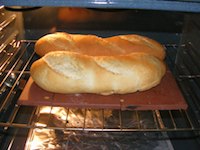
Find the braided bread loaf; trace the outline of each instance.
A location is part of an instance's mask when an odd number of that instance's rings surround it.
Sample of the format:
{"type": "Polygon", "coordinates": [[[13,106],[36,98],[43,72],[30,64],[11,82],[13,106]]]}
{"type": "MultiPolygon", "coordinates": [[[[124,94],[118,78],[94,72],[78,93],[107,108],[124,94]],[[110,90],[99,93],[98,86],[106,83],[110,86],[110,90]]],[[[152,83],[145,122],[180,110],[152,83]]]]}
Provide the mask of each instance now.
{"type": "Polygon", "coordinates": [[[155,41],[146,37],[138,35],[123,35],[115,36],[107,38],[101,38],[97,36],[93,35],[67,34],[69,33],[60,32],[56,32],[58,33],[50,34],[44,36],[37,41],[35,45],[35,50],[38,55],[43,56],[47,53],[53,51],[70,51],[93,56],[106,56],[125,55],[136,52],[139,53],[146,53],[155,56],[160,59],[163,60],[165,56],[165,51],[162,45],[155,41]]]}
{"type": "Polygon", "coordinates": [[[55,33],[57,34],[48,35],[38,40],[35,47],[36,52],[43,57],[32,64],[31,69],[31,75],[36,84],[48,91],[58,93],[93,93],[106,95],[113,94],[121,94],[130,93],[138,91],[143,91],[151,88],[159,84],[166,71],[165,65],[162,60],[165,54],[161,45],[154,41],[137,35],[117,36],[103,39],[95,36],[90,35],[86,36],[82,35],[72,35],[65,33],[55,33]],[[125,49],[125,47],[130,47],[135,45],[135,49],[125,49]],[[135,44],[130,44],[133,40],[135,44]]]}

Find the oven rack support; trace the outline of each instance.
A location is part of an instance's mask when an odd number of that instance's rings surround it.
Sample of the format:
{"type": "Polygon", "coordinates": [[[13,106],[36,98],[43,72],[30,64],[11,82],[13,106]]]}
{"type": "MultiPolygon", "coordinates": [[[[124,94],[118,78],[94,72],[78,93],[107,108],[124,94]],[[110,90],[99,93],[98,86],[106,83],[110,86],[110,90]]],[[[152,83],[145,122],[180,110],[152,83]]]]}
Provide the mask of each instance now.
{"type": "MultiPolygon", "coordinates": [[[[152,110],[148,111],[126,110],[91,109],[80,109],[46,106],[45,108],[42,106],[34,107],[36,106],[21,106],[16,104],[17,100],[30,76],[30,67],[33,62],[39,58],[34,51],[34,47],[35,41],[29,40],[13,41],[9,46],[9,51],[6,47],[1,53],[1,56],[4,57],[3,67],[0,68],[0,98],[0,125],[5,130],[10,127],[17,128],[41,128],[67,130],[100,131],[148,131],[152,132],[159,131],[200,131],[200,121],[189,107],[188,110],[152,110]],[[44,109],[49,110],[44,113],[44,109]],[[64,114],[60,116],[60,111],[64,114]],[[54,113],[56,109],[58,113],[54,113]]],[[[189,84],[187,81],[198,79],[198,76],[191,79],[191,73],[187,76],[184,76],[184,82],[182,82],[181,76],[176,77],[184,96],[196,104],[199,110],[198,94],[196,96],[194,91],[188,89],[189,84]]],[[[174,44],[165,44],[167,55],[166,60],[170,67],[175,62],[174,57],[177,50],[178,46],[174,44]]],[[[171,67],[172,71],[176,68],[171,67]]],[[[181,45],[184,46],[188,48],[186,45],[181,45]]]]}

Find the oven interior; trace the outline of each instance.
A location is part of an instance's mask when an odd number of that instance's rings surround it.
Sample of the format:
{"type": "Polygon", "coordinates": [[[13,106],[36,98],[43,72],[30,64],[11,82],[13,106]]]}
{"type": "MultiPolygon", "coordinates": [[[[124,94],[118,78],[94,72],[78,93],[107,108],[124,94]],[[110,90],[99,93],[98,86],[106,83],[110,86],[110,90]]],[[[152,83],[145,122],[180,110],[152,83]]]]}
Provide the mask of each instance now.
{"type": "Polygon", "coordinates": [[[199,136],[200,122],[200,64],[199,60],[200,56],[200,17],[198,13],[192,12],[187,12],[156,10],[128,9],[120,9],[61,7],[2,7],[0,9],[0,102],[0,149],[102,149],[143,149],[199,149],[200,145],[199,136]],[[188,109],[164,110],[134,110],[134,108],[127,110],[120,109],[84,108],[57,107],[47,106],[28,106],[18,105],[17,102],[30,76],[30,67],[33,62],[39,58],[34,51],[34,45],[37,39],[46,34],[55,32],[60,31],[71,33],[94,34],[102,37],[106,37],[121,34],[138,34],[147,36],[160,42],[165,46],[167,55],[165,61],[168,67],[172,73],[180,90],[188,105],[188,109]]]}

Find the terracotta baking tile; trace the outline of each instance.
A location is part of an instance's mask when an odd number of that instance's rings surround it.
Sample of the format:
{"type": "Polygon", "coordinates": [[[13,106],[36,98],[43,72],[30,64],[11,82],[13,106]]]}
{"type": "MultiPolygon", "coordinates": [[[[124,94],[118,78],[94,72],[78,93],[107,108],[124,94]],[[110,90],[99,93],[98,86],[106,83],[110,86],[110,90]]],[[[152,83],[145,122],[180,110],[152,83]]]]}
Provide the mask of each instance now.
{"type": "Polygon", "coordinates": [[[164,110],[187,109],[187,104],[184,99],[170,71],[168,71],[164,77],[159,85],[151,89],[146,91],[133,93],[129,94],[117,94],[106,96],[95,94],[63,94],[51,93],[41,89],[33,81],[31,77],[21,95],[18,102],[19,105],[28,105],[39,106],[43,105],[54,106],[75,107],[88,108],[101,108],[124,109],[147,110],[157,110],[155,109],[164,110]]]}
{"type": "Polygon", "coordinates": [[[30,77],[23,91],[20,96],[19,101],[18,99],[18,104],[23,105],[34,105],[32,106],[39,105],[52,105],[52,102],[54,94],[46,91],[37,86],[30,77]]]}

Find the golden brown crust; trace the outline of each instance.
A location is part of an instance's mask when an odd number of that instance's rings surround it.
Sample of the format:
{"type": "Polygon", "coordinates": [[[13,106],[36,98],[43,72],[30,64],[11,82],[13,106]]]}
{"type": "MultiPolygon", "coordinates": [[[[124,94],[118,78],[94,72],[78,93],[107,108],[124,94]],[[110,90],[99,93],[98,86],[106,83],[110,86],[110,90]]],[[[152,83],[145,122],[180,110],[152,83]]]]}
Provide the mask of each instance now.
{"type": "Polygon", "coordinates": [[[72,49],[75,50],[76,48],[76,47],[73,42],[73,40],[69,34],[60,32],[61,33],[49,34],[45,36],[44,36],[38,40],[37,41],[35,45],[35,51],[38,55],[43,56],[49,52],[54,51],[71,51],[72,49]]]}
{"type": "Polygon", "coordinates": [[[162,61],[153,56],[147,54],[141,53],[134,53],[129,55],[109,56],[93,56],[83,55],[79,53],[70,52],[62,51],[56,52],[51,52],[46,55],[42,58],[34,62],[31,68],[31,75],[34,80],[39,86],[48,91],[58,93],[92,93],[108,95],[111,94],[122,94],[129,93],[146,90],[151,88],[159,84],[162,78],[165,73],[165,66],[162,61]]]}
{"type": "Polygon", "coordinates": [[[139,53],[137,52],[146,53],[152,55],[162,60],[165,58],[165,51],[163,46],[154,40],[151,39],[143,36],[137,35],[133,35],[133,34],[131,35],[123,35],[115,36],[108,38],[106,38],[106,40],[121,48],[122,49],[126,50],[126,52],[127,54],[132,53],[139,53]]]}
{"type": "Polygon", "coordinates": [[[165,73],[165,66],[162,60],[165,58],[165,52],[163,46],[157,42],[149,38],[137,35],[122,35],[105,38],[103,38],[93,35],[84,35],[63,33],[57,32],[59,33],[50,34],[43,37],[38,40],[35,45],[35,50],[37,54],[44,57],[33,63],[31,67],[31,76],[38,85],[47,91],[59,93],[93,93],[106,95],[113,94],[123,94],[146,90],[158,85],[165,73]]]}
{"type": "Polygon", "coordinates": [[[141,53],[146,53],[150,55],[152,55],[162,60],[164,59],[165,55],[165,51],[163,46],[157,42],[149,38],[143,36],[135,35],[120,35],[107,38],[103,38],[93,35],[85,35],[71,34],[59,32],[55,33],[44,36],[37,41],[35,46],[35,50],[38,55],[43,56],[47,53],[53,51],[70,51],[77,52],[83,54],[95,56],[109,56],[127,54],[136,53],[134,52],[141,53]]]}

